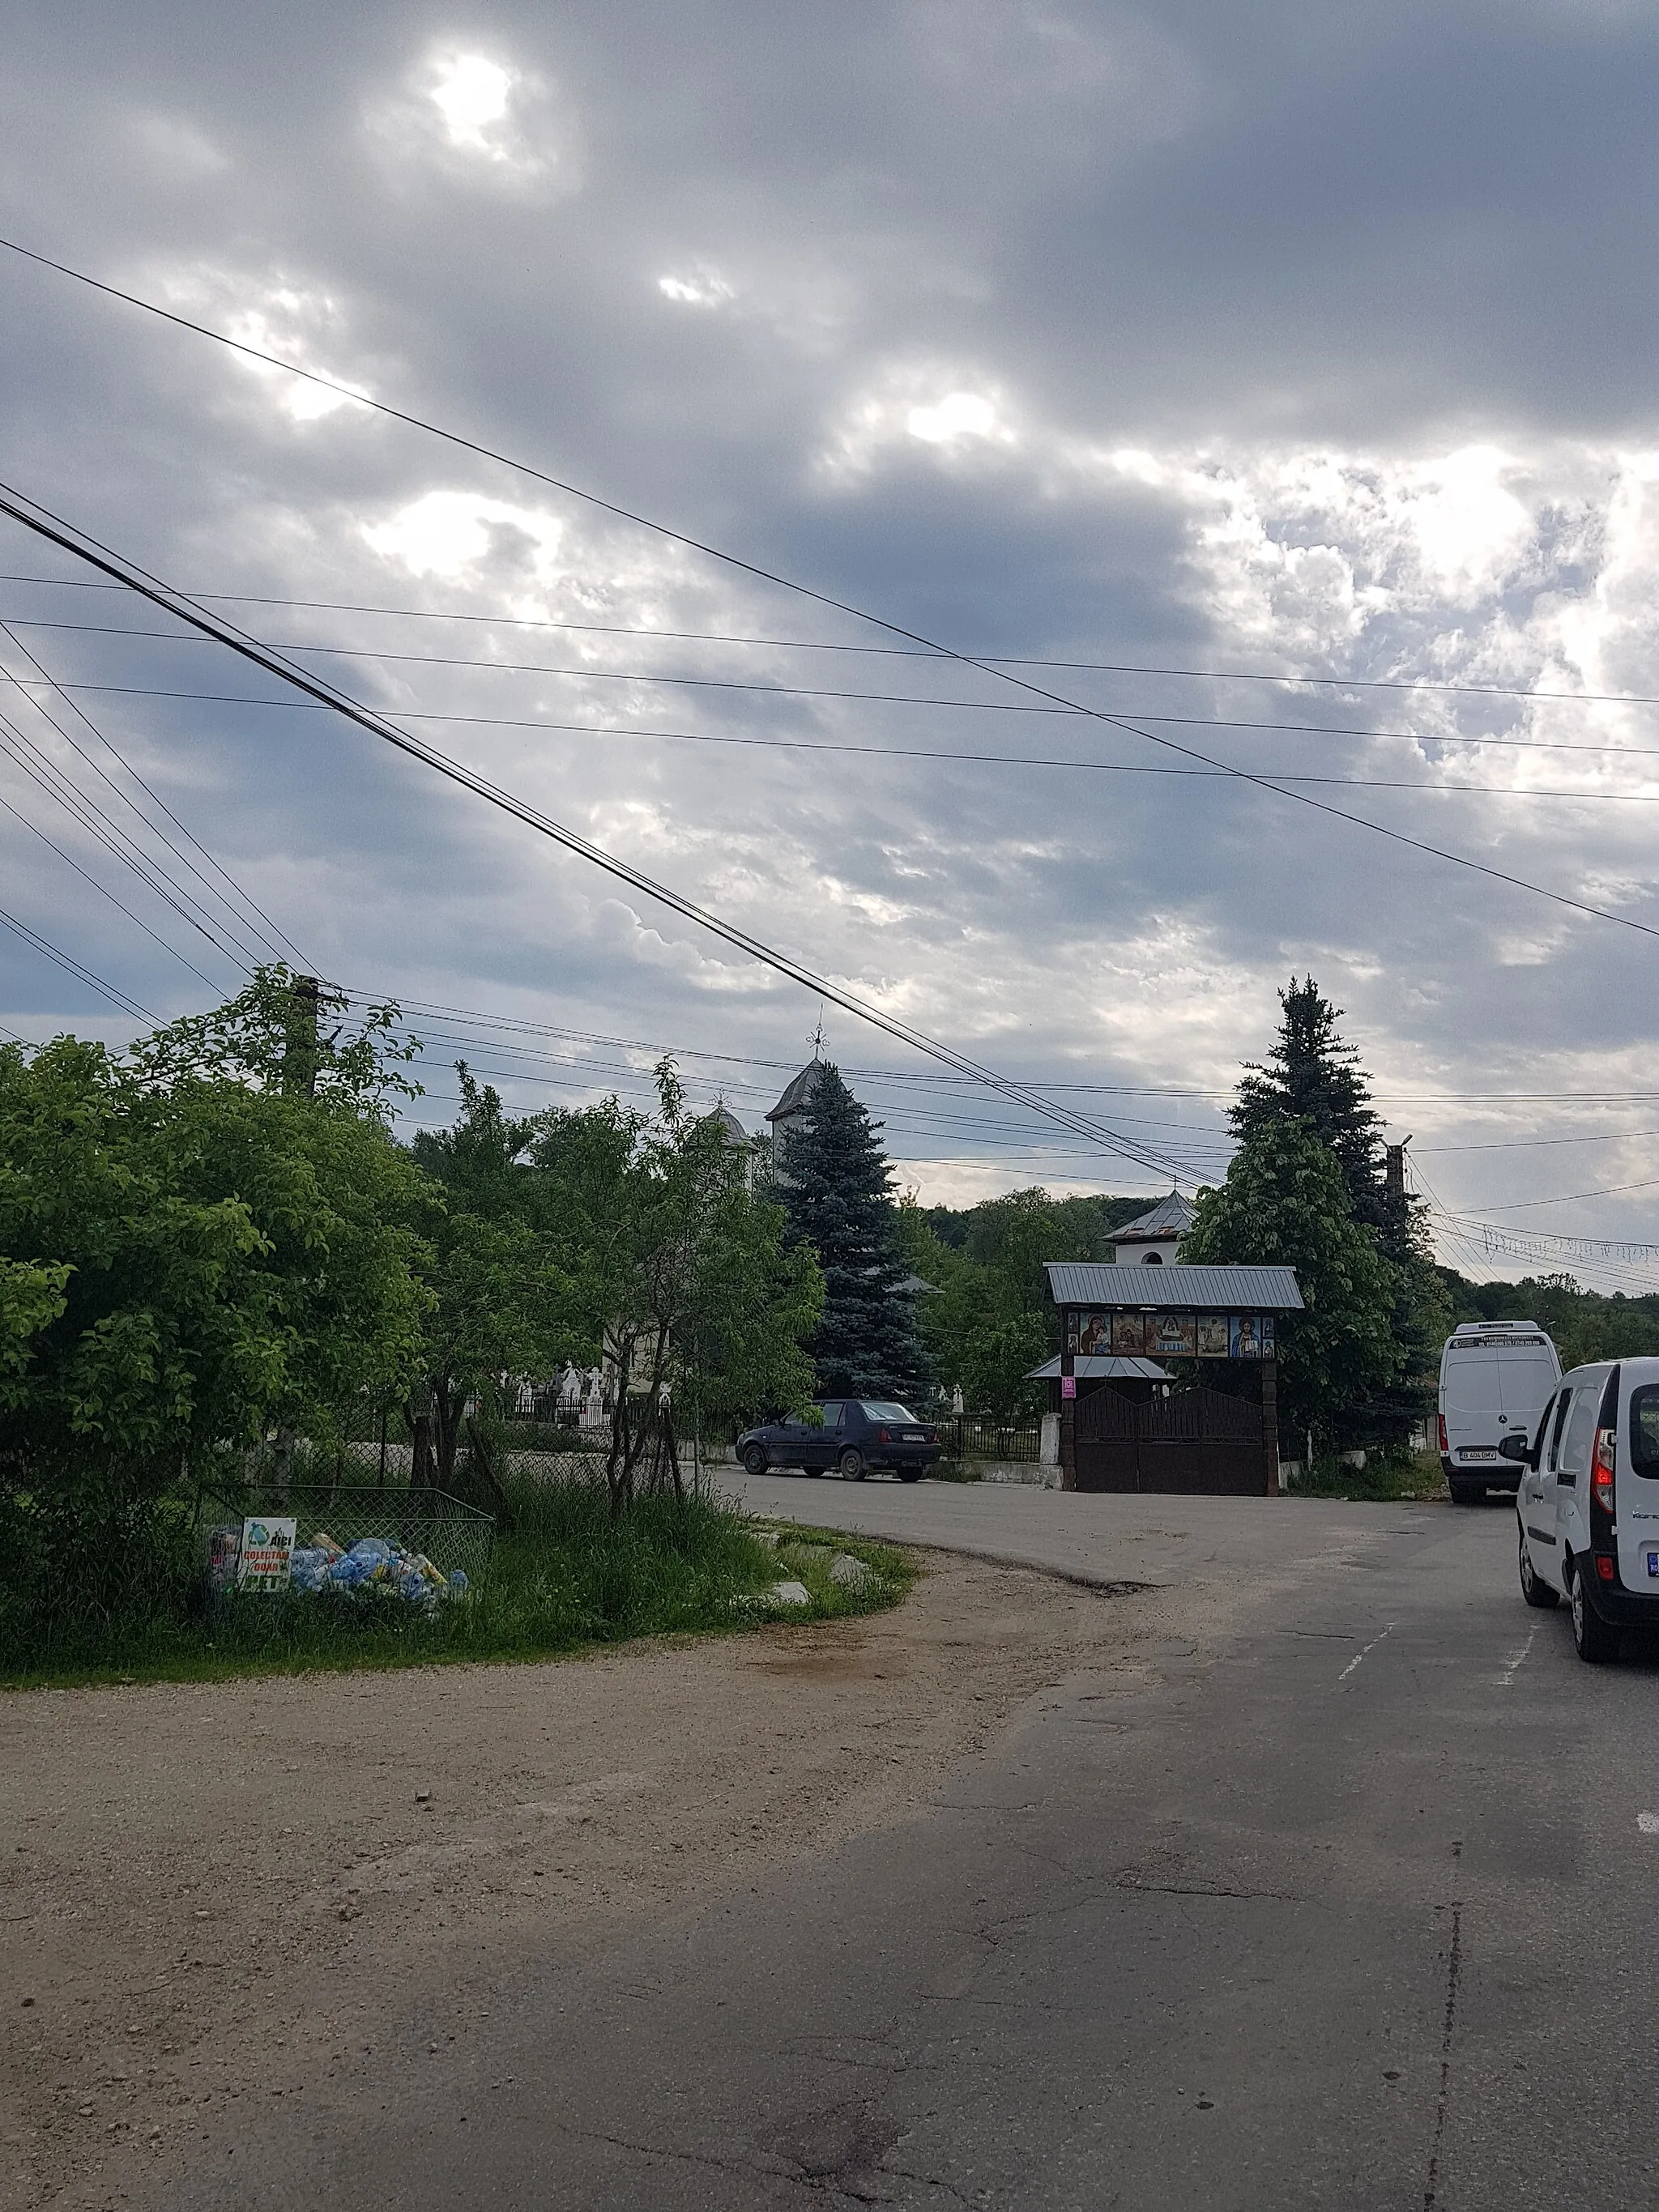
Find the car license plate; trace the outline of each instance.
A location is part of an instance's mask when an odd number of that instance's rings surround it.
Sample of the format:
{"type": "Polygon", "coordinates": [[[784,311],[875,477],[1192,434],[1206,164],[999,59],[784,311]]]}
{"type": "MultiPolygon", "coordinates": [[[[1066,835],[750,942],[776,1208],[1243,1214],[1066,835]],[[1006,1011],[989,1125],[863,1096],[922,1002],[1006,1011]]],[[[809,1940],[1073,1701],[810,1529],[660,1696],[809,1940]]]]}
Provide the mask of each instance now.
{"type": "Polygon", "coordinates": [[[1458,1456],[1464,1463],[1494,1462],[1500,1456],[1495,1449],[1483,1448],[1468,1448],[1461,1450],[1458,1456]]]}
{"type": "Polygon", "coordinates": [[[921,1443],[925,1440],[921,1431],[913,1431],[903,1432],[902,1441],[921,1443]]]}

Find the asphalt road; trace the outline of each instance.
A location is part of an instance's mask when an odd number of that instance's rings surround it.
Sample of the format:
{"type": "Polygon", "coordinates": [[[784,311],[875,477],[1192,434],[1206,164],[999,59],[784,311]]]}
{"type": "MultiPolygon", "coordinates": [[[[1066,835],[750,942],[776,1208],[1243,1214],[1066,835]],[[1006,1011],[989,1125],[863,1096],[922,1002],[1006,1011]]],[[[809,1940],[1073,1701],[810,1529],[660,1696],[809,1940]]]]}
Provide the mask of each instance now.
{"type": "Polygon", "coordinates": [[[218,2159],[168,2205],[665,2212],[875,2204],[1037,2212],[1453,2212],[1659,2206],[1656,1956],[1648,1916],[1659,1893],[1658,1778],[1652,1657],[1598,1671],[1576,1660],[1564,1614],[1528,1612],[1516,1593],[1510,1510],[1319,1506],[1292,1501],[1098,1500],[1035,1492],[769,1483],[796,1516],[962,1542],[1112,1581],[1166,1581],[1166,1595],[1102,1599],[1146,1611],[1139,1661],[1059,1686],[998,1746],[956,1773],[931,1812],[586,1956],[527,1957],[494,1991],[488,2034],[441,2087],[414,2057],[419,2024],[336,2105],[287,2112],[229,2168],[218,2159]]]}

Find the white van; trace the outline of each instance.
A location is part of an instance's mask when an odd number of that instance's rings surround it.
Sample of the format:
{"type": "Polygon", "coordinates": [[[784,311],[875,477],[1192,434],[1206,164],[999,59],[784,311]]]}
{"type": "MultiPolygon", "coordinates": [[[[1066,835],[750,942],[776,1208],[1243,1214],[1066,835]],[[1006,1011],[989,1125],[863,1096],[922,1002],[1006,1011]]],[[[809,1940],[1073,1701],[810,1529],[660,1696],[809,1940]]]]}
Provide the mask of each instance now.
{"type": "Polygon", "coordinates": [[[1527,1603],[1554,1607],[1564,1595],[1571,1601],[1575,1644],[1582,1659],[1599,1663],[1618,1657],[1622,1629],[1659,1627],[1659,1357],[1579,1367],[1565,1376],[1529,1443],[1511,1434],[1502,1449],[1522,1475],[1517,1498],[1520,1581],[1527,1603]]]}
{"type": "Polygon", "coordinates": [[[1560,1382],[1559,1362],[1553,1340],[1534,1322],[1462,1323],[1443,1346],[1439,1382],[1439,1454],[1453,1502],[1462,1504],[1479,1504],[1489,1487],[1515,1492],[1519,1476],[1512,1458],[1499,1450],[1504,1437],[1519,1431],[1530,1441],[1544,1407],[1560,1382]]]}

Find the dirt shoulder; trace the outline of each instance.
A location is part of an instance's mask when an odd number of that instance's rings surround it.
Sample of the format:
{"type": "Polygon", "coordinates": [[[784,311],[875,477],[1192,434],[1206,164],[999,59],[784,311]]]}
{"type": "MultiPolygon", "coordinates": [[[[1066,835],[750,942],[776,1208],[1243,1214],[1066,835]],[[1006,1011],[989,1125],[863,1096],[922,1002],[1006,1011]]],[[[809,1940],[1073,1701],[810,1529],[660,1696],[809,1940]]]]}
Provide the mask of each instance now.
{"type": "Polygon", "coordinates": [[[548,1663],[11,1694],[0,1706],[0,2202],[79,2208],[119,2205],[204,2138],[234,2130],[239,2100],[296,2094],[363,2051],[438,1985],[486,2004],[492,1959],[507,1964],[529,1939],[581,1942],[725,1890],[854,1831],[903,1816],[1035,1691],[1081,1666],[1109,1664],[1159,1599],[1103,1597],[1036,1574],[934,1553],[903,1607],[853,1620],[699,1641],[666,1640],[548,1663]]]}

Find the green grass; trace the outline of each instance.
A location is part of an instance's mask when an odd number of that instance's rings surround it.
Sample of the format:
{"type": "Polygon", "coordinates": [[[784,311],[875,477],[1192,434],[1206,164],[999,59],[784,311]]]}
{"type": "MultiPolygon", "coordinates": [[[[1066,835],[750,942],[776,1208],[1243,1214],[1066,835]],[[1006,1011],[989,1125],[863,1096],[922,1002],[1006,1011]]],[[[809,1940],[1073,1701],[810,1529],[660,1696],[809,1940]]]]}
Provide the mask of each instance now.
{"type": "Polygon", "coordinates": [[[1386,1459],[1370,1454],[1363,1470],[1345,1465],[1334,1459],[1320,1462],[1291,1483],[1290,1495],[1358,1502],[1394,1503],[1447,1497],[1445,1479],[1437,1455],[1417,1454],[1404,1457],[1386,1459]]]}
{"type": "Polygon", "coordinates": [[[757,1524],[721,1501],[647,1498],[613,1524],[603,1486],[580,1480],[528,1481],[508,1485],[514,1525],[498,1538],[489,1569],[466,1599],[425,1613],[393,1597],[365,1604],[358,1596],[227,1597],[211,1612],[201,1603],[192,1565],[183,1563],[177,1584],[141,1618],[61,1632],[49,1649],[16,1652],[0,1668],[0,1686],[222,1679],[242,1675],[544,1658],[646,1636],[741,1632],[772,1620],[820,1620],[871,1612],[898,1601],[914,1571],[898,1553],[853,1536],[757,1524]],[[878,1578],[863,1590],[848,1590],[829,1577],[834,1551],[862,1558],[878,1578]],[[774,1609],[757,1601],[768,1585],[785,1578],[805,1583],[811,1604],[774,1609]]]}

